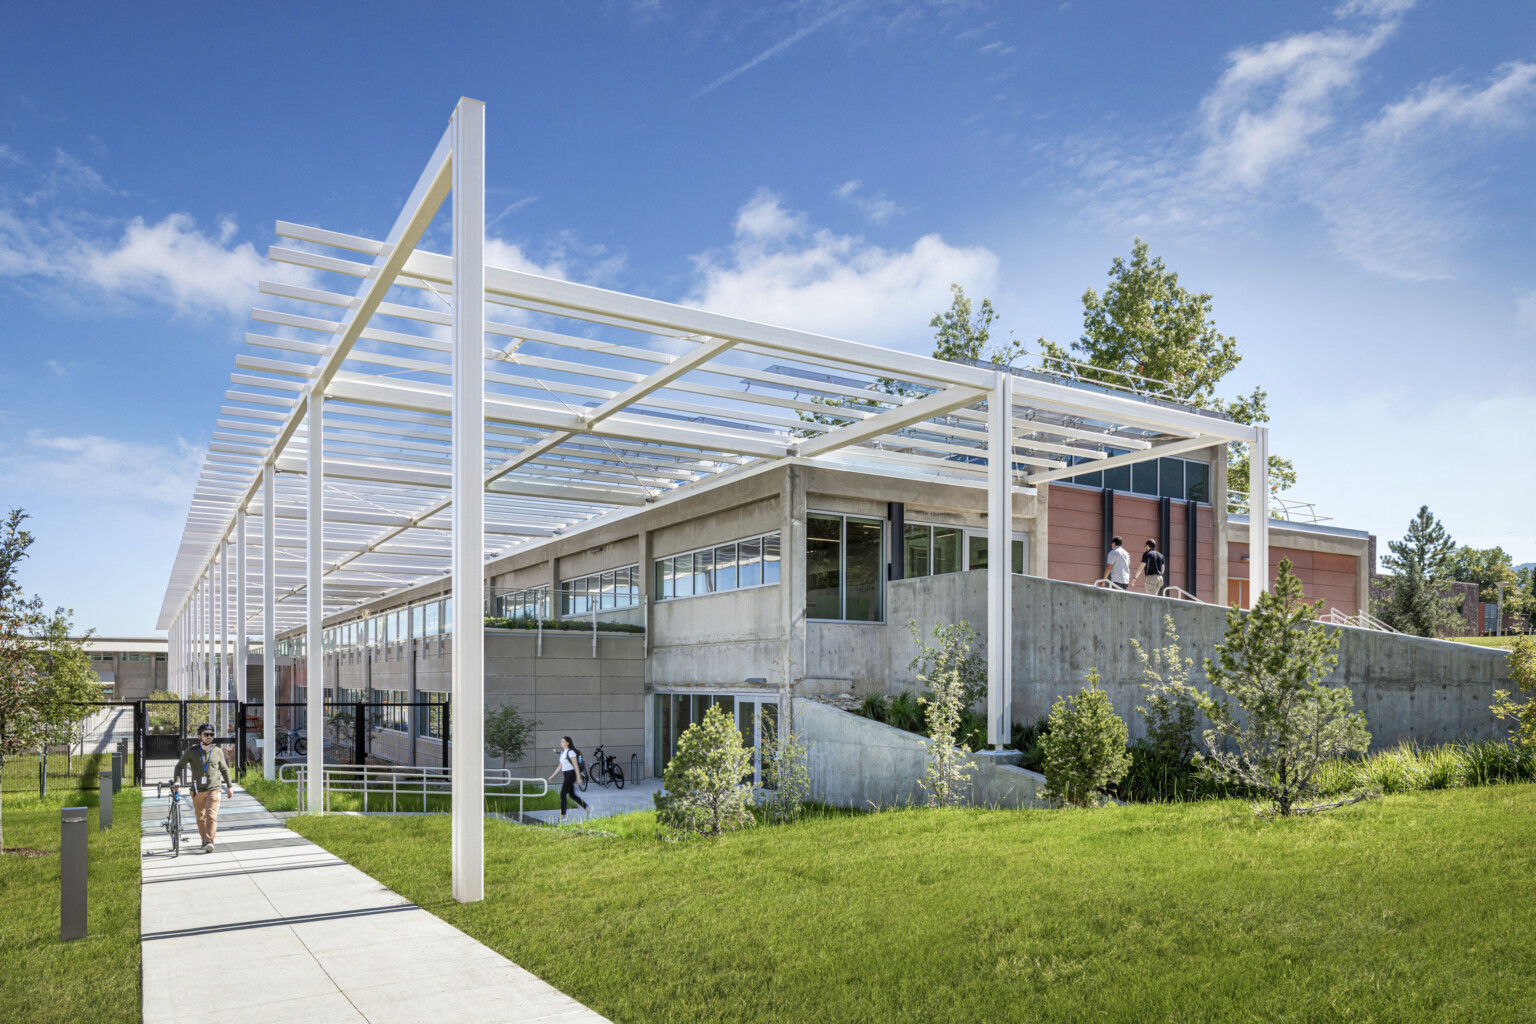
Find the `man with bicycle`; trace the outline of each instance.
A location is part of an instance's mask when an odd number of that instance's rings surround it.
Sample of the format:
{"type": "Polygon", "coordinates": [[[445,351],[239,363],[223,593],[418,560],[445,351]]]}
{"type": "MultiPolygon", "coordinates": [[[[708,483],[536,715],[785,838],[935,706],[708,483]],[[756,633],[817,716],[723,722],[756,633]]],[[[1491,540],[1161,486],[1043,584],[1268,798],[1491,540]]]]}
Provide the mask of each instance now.
{"type": "Polygon", "coordinates": [[[216,835],[218,812],[221,796],[217,779],[222,775],[224,796],[231,796],[232,778],[222,749],[214,745],[214,728],[205,722],[197,730],[199,743],[187,749],[178,761],[172,775],[173,781],[180,779],[184,767],[190,770],[192,781],[192,803],[204,853],[211,853],[216,835]]]}

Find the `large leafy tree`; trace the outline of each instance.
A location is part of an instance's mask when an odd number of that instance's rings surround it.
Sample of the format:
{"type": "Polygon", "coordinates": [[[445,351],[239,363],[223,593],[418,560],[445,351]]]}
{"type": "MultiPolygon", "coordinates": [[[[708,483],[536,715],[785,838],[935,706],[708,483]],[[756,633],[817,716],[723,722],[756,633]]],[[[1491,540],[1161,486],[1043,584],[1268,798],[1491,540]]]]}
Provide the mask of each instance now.
{"type": "Polygon", "coordinates": [[[1479,588],[1479,600],[1493,604],[1499,600],[1498,584],[1504,583],[1504,608],[1505,612],[1528,613],[1534,610],[1531,591],[1531,571],[1529,567],[1516,569],[1511,555],[1501,547],[1479,548],[1460,546],[1454,552],[1451,574],[1456,581],[1476,583],[1479,588]]]}
{"type": "Polygon", "coordinates": [[[991,345],[992,325],[998,318],[990,299],[983,297],[979,307],[975,307],[959,283],[951,283],[952,302],[948,309],[935,314],[928,325],[935,329],[934,358],[950,361],[966,360],[987,361],[999,365],[1008,365],[1024,352],[1023,344],[1011,336],[1001,345],[991,345]]]}
{"type": "Polygon", "coordinates": [[[1306,604],[1301,583],[1288,560],[1281,561],[1273,592],[1260,594],[1251,613],[1228,609],[1224,641],[1215,647],[1216,657],[1203,662],[1207,681],[1227,694],[1223,699],[1196,690],[1195,700],[1213,726],[1203,734],[1207,750],[1196,755],[1196,761],[1214,780],[1250,787],[1269,796],[1276,812],[1284,816],[1310,809],[1302,805],[1318,793],[1319,773],[1330,759],[1366,750],[1370,739],[1363,712],[1353,711],[1353,696],[1348,688],[1329,688],[1321,682],[1337,663],[1341,629],[1330,632],[1314,621],[1323,603],[1306,604]]]}
{"type": "MultiPolygon", "coordinates": [[[[1161,257],[1151,256],[1149,244],[1137,237],[1130,260],[1114,257],[1103,295],[1090,287],[1083,295],[1083,335],[1067,349],[1043,338],[1039,340],[1047,367],[1071,363],[1076,374],[1119,388],[1130,382],[1156,389],[1156,384],[1143,384],[1140,378],[1167,383],[1166,395],[1186,404],[1224,411],[1238,422],[1249,424],[1268,422],[1267,393],[1258,387],[1251,394],[1225,400],[1218,393],[1218,385],[1241,361],[1236,339],[1218,332],[1213,315],[1213,299],[1209,293],[1192,293],[1179,283],[1178,274],[1168,269],[1161,257]]],[[[1233,444],[1229,464],[1229,489],[1247,492],[1249,474],[1247,445],[1233,444]]],[[[1293,485],[1297,476],[1291,461],[1272,454],[1269,465],[1271,490],[1277,492],[1293,485]]]]}
{"type": "Polygon", "coordinates": [[[1398,631],[1430,638],[1447,633],[1459,622],[1449,584],[1455,579],[1457,546],[1446,529],[1426,506],[1421,506],[1401,540],[1388,541],[1390,554],[1383,557],[1383,564],[1392,574],[1384,583],[1385,596],[1375,603],[1375,614],[1398,631]]]}

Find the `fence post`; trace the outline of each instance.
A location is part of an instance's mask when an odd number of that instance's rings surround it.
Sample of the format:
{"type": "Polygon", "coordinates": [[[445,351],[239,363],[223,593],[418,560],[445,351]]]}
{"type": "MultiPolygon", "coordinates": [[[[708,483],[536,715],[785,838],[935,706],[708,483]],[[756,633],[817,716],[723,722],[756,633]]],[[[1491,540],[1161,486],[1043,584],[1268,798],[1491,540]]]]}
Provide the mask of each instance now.
{"type": "Polygon", "coordinates": [[[246,752],[247,731],[246,724],[246,704],[238,701],[235,705],[235,715],[236,761],[235,772],[237,779],[243,779],[247,759],[246,752]]]}
{"type": "Polygon", "coordinates": [[[354,737],[353,741],[354,757],[354,764],[361,766],[366,764],[366,738],[365,705],[357,702],[354,706],[354,737]]]}
{"type": "Polygon", "coordinates": [[[100,772],[99,777],[99,830],[106,830],[111,828],[113,824],[113,772],[100,772]]]}
{"type": "Polygon", "coordinates": [[[127,740],[118,740],[117,749],[112,758],[112,791],[114,795],[121,793],[124,766],[126,755],[127,740]]]}
{"type": "Polygon", "coordinates": [[[87,807],[68,807],[61,810],[60,938],[63,942],[85,937],[87,929],[87,807]]]}

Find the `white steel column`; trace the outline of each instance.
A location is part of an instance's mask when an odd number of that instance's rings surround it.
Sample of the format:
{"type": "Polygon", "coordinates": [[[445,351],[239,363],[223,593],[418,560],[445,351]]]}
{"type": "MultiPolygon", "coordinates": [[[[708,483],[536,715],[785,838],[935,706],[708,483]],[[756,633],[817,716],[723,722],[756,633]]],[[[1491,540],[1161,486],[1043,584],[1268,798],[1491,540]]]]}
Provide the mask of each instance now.
{"type": "Polygon", "coordinates": [[[263,512],[262,518],[263,540],[262,572],[263,588],[263,644],[262,667],[263,691],[263,746],[262,765],[263,777],[268,780],[275,778],[276,721],[275,624],[275,571],[274,552],[275,528],[274,466],[270,460],[263,465],[262,478],[263,512]]]}
{"type": "Polygon", "coordinates": [[[1011,740],[1012,637],[1013,633],[1011,562],[1012,519],[1012,374],[1004,369],[998,372],[988,409],[988,460],[987,667],[988,743],[995,749],[1000,749],[1011,740]]]}
{"type": "MultiPolygon", "coordinates": [[[[229,539],[227,535],[220,541],[218,563],[218,604],[216,622],[218,637],[218,663],[216,699],[224,700],[228,698],[230,676],[229,671],[229,622],[229,539]]],[[[220,705],[219,718],[222,726],[226,706],[220,705]]]]}
{"type": "Polygon", "coordinates": [[[323,813],[324,716],[323,575],[323,396],[311,390],[306,413],[308,443],[306,485],[306,668],[307,806],[312,813],[323,813]]]}
{"type": "Polygon", "coordinates": [[[1255,440],[1250,446],[1249,459],[1250,494],[1249,499],[1249,540],[1250,608],[1256,605],[1259,594],[1269,592],[1271,584],[1269,569],[1269,515],[1268,427],[1258,426],[1255,430],[1255,440]]]}
{"type": "MultiPolygon", "coordinates": [[[[241,509],[237,515],[236,536],[236,599],[235,603],[236,631],[233,699],[244,703],[247,697],[248,652],[247,613],[247,539],[246,530],[247,510],[241,509]]],[[[243,760],[246,752],[242,750],[236,755],[243,760]]]]}
{"type": "Polygon", "coordinates": [[[481,901],[484,894],[484,607],[484,245],[484,104],[461,97],[451,125],[452,173],[452,510],[451,773],[452,893],[458,902],[481,901]]]}

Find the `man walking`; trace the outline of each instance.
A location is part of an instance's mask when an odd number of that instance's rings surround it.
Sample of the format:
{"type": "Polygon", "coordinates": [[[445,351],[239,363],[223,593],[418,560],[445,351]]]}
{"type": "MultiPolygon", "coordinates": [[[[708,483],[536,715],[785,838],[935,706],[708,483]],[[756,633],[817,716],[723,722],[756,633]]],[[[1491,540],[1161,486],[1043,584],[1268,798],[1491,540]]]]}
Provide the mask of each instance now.
{"type": "Polygon", "coordinates": [[[1112,540],[1104,572],[1104,578],[1108,580],[1113,587],[1127,591],[1130,581],[1130,556],[1123,546],[1122,538],[1116,535],[1112,540]]]}
{"type": "Polygon", "coordinates": [[[1141,559],[1141,567],[1137,571],[1137,577],[1145,576],[1144,586],[1147,594],[1156,596],[1161,594],[1165,579],[1166,557],[1157,549],[1156,540],[1148,539],[1145,544],[1145,549],[1141,559]]]}
{"type": "Polygon", "coordinates": [[[224,796],[231,795],[232,778],[222,749],[213,745],[215,734],[211,724],[205,723],[198,727],[198,744],[186,750],[176,764],[172,778],[178,780],[184,767],[190,769],[192,780],[192,799],[196,821],[204,853],[212,853],[216,834],[220,797],[218,778],[222,777],[224,796]]]}

